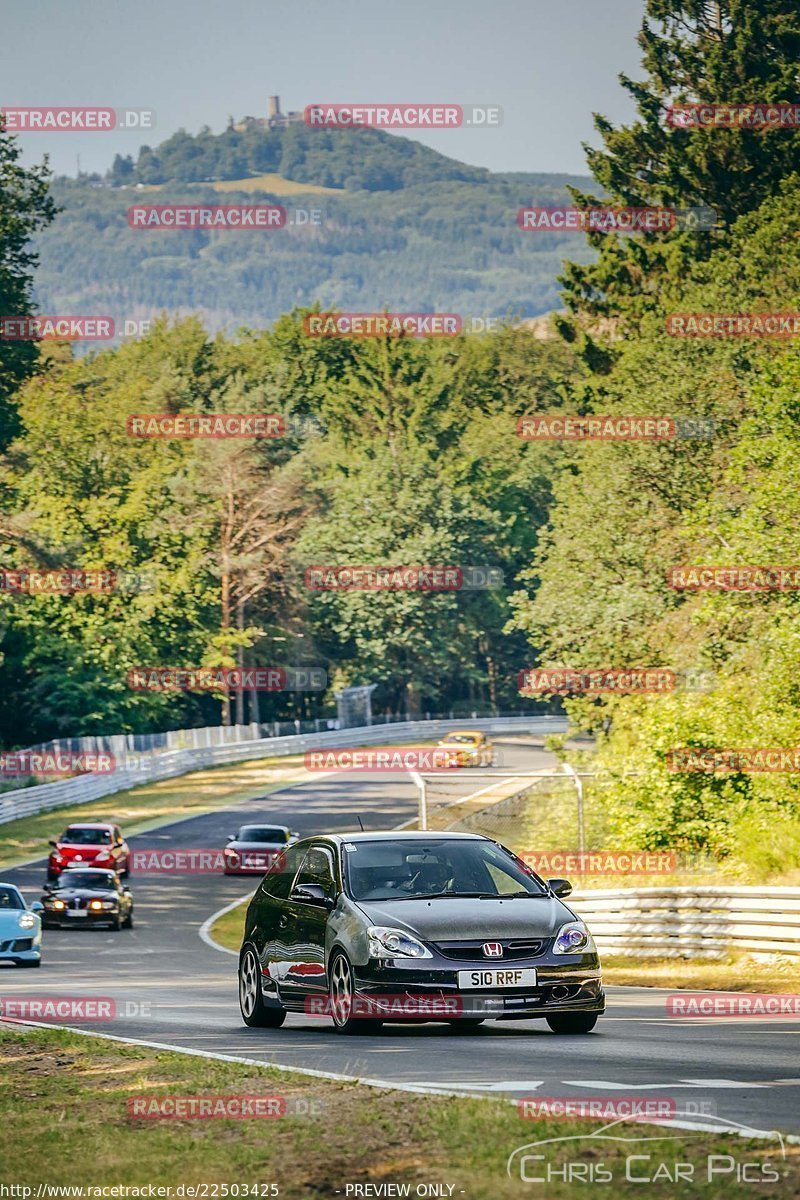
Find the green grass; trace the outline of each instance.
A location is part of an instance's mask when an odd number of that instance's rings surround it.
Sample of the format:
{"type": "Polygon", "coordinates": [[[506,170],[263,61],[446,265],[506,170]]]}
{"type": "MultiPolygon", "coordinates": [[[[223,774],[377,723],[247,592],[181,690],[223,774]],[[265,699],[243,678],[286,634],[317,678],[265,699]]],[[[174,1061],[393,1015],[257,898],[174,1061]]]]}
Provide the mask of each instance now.
{"type": "MultiPolygon", "coordinates": [[[[210,932],[213,939],[221,945],[238,952],[241,946],[244,929],[244,921],[247,903],[243,901],[240,905],[218,918],[211,927],[210,932]]],[[[248,886],[247,881],[243,879],[243,890],[248,886]]]]}
{"type": "Polygon", "coordinates": [[[744,955],[730,956],[722,960],[692,962],[670,959],[632,961],[623,957],[603,956],[603,975],[605,983],[632,986],[648,986],[673,989],[741,991],[779,993],[800,992],[800,956],[783,956],[775,954],[766,963],[744,955]]]}
{"type": "MultiPolygon", "coordinates": [[[[521,1194],[521,1182],[506,1175],[507,1155],[525,1143],[597,1130],[591,1121],[522,1120],[514,1106],[497,1101],[415,1095],[309,1078],[254,1066],[226,1063],[88,1038],[53,1030],[27,1030],[0,1025],[0,1159],[4,1184],[127,1185],[278,1184],[281,1200],[331,1196],[348,1184],[409,1183],[445,1183],[470,1200],[508,1200],[521,1194]],[[287,1116],[270,1120],[139,1120],[128,1115],[128,1097],[242,1094],[286,1097],[287,1116]]],[[[677,1141],[663,1143],[664,1160],[699,1163],[707,1153],[730,1154],[740,1161],[772,1162],[784,1177],[770,1195],[793,1196],[800,1187],[800,1153],[790,1146],[784,1162],[776,1145],[713,1134],[694,1135],[676,1129],[677,1141]]],[[[699,1194],[707,1200],[725,1200],[757,1194],[753,1184],[738,1185],[726,1175],[710,1185],[698,1184],[685,1191],[664,1180],[646,1188],[652,1200],[699,1194]]],[[[566,1141],[558,1156],[596,1164],[599,1156],[614,1173],[613,1196],[641,1195],[641,1185],[624,1181],[624,1151],[609,1144],[577,1151],[566,1141]]],[[[586,1195],[585,1185],[551,1184],[546,1190],[547,1200],[586,1195]]],[[[671,1130],[627,1123],[624,1136],[669,1136],[671,1130]]],[[[652,1142],[642,1152],[656,1153],[652,1142]]]]}
{"type": "Polygon", "coordinates": [[[165,824],[225,807],[283,787],[288,781],[303,778],[303,760],[301,756],[261,759],[203,770],[169,780],[144,785],[84,804],[67,806],[0,825],[0,867],[4,868],[49,852],[49,839],[57,837],[69,822],[109,820],[121,824],[124,834],[134,834],[165,824]]]}

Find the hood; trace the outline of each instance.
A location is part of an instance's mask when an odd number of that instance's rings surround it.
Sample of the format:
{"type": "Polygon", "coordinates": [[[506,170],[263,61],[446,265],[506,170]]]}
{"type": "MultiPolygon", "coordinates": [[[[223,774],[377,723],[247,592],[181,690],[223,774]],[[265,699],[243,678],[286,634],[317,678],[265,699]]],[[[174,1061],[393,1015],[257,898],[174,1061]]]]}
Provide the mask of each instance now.
{"type": "Polygon", "coordinates": [[[112,889],[107,890],[91,889],[83,887],[71,887],[67,888],[60,888],[43,896],[42,900],[53,899],[69,900],[77,898],[109,900],[118,898],[118,893],[112,889]]]}
{"type": "MultiPolygon", "coordinates": [[[[18,919],[28,910],[16,909],[4,909],[0,910],[0,931],[6,933],[19,929],[18,919]]],[[[33,915],[38,918],[38,913],[33,915]]]]}
{"type": "Polygon", "coordinates": [[[398,927],[414,932],[425,940],[442,941],[499,940],[503,939],[554,936],[560,926],[573,918],[570,912],[557,898],[543,897],[505,899],[439,898],[430,900],[364,901],[356,902],[372,924],[398,927]]]}
{"type": "Polygon", "coordinates": [[[67,853],[74,858],[79,858],[85,861],[90,861],[102,853],[106,854],[110,856],[113,848],[109,845],[79,845],[67,843],[58,843],[56,848],[58,852],[67,853]]]}
{"type": "Polygon", "coordinates": [[[263,850],[273,852],[279,852],[286,849],[288,843],[259,842],[243,841],[235,839],[226,845],[225,849],[237,850],[263,850]]]}

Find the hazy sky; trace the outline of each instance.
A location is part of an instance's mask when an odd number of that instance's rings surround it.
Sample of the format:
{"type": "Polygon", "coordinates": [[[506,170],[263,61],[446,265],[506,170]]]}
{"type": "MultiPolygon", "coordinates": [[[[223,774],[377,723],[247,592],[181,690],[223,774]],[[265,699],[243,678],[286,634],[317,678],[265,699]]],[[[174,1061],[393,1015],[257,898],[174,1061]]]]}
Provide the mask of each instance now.
{"type": "Polygon", "coordinates": [[[616,78],[620,70],[639,77],[639,54],[635,39],[643,8],[642,0],[413,0],[281,0],[0,0],[0,106],[98,105],[154,108],[157,122],[154,132],[32,133],[20,135],[27,163],[47,152],[56,173],[75,174],[77,154],[83,170],[105,171],[116,152],[135,154],[143,140],[155,145],[181,126],[194,133],[204,124],[220,132],[230,115],[264,115],[268,93],[279,93],[283,111],[319,101],[447,102],[503,106],[503,127],[491,129],[458,129],[414,135],[445,154],[496,170],[584,172],[581,140],[597,141],[592,128],[592,111],[601,111],[618,122],[632,113],[616,78]]]}

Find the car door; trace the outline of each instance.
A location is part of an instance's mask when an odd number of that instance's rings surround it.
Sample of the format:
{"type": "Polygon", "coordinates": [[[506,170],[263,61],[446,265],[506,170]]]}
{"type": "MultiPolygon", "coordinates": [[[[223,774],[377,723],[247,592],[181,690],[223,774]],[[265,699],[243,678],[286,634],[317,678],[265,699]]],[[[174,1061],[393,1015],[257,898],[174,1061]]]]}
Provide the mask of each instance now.
{"type": "Polygon", "coordinates": [[[325,959],[326,928],[337,890],[335,879],[333,853],[328,845],[317,843],[309,847],[297,874],[279,920],[286,937],[286,972],[280,986],[284,999],[298,1001],[308,996],[325,994],[327,990],[325,959]],[[301,891],[307,884],[322,888],[329,902],[327,906],[302,898],[301,891]]]}
{"type": "Polygon", "coordinates": [[[284,904],[287,900],[295,876],[308,847],[307,844],[289,847],[276,865],[275,869],[265,874],[248,909],[245,932],[245,939],[254,945],[267,976],[274,983],[278,982],[279,970],[276,964],[280,961],[277,955],[278,936],[284,928],[278,923],[285,915],[284,904]]]}

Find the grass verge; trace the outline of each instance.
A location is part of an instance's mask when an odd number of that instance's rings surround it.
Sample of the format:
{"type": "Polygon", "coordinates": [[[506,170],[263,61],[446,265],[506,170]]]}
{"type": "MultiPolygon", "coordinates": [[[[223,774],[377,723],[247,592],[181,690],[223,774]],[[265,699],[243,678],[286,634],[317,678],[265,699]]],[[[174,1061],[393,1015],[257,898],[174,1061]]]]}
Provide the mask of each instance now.
{"type": "Polygon", "coordinates": [[[84,804],[67,806],[0,825],[0,869],[49,852],[49,840],[57,836],[72,821],[111,821],[121,824],[124,834],[131,835],[165,824],[218,809],[268,793],[304,776],[302,755],[296,757],[261,759],[203,770],[172,779],[144,785],[84,804]]]}
{"type": "MultiPolygon", "coordinates": [[[[507,1156],[523,1144],[578,1134],[587,1135],[586,1143],[565,1142],[532,1148],[548,1160],[527,1163],[533,1175],[570,1161],[596,1173],[600,1165],[614,1177],[614,1196],[641,1194],[641,1184],[625,1181],[625,1155],[649,1153],[650,1162],[637,1161],[638,1174],[655,1174],[657,1161],[695,1165],[695,1186],[685,1191],[663,1176],[648,1186],[650,1200],[691,1194],[714,1200],[753,1195],[753,1183],[737,1184],[733,1163],[750,1162],[753,1171],[774,1170],[780,1181],[779,1195],[795,1196],[800,1185],[800,1150],[757,1140],[625,1123],[624,1137],[656,1137],[665,1141],[621,1144],[588,1139],[599,1126],[586,1120],[522,1119],[513,1105],[496,1101],[414,1095],[347,1084],[80,1037],[60,1031],[0,1026],[0,1155],[5,1183],[35,1187],[40,1184],[83,1186],[239,1185],[239,1191],[206,1191],[207,1196],[245,1195],[243,1186],[264,1185],[250,1196],[279,1195],[282,1200],[330,1196],[352,1184],[409,1184],[412,1196],[418,1184],[444,1184],[468,1200],[506,1200],[520,1195],[520,1178],[506,1175],[507,1156]],[[141,1120],[129,1115],[128,1100],[134,1096],[231,1096],[283,1096],[287,1115],[272,1120],[190,1119],[141,1120]],[[706,1182],[708,1154],[731,1157],[730,1169],[706,1182]]],[[[548,1200],[583,1194],[581,1182],[565,1184],[557,1179],[546,1188],[548,1200]]]]}

